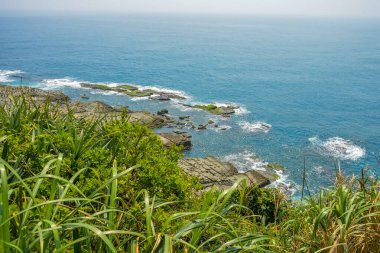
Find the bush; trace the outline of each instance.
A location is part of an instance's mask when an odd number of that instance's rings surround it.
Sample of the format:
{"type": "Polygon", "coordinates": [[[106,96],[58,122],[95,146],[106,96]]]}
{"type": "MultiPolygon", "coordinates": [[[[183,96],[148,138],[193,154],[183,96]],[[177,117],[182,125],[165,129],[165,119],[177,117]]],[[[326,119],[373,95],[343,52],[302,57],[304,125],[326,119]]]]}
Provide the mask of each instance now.
{"type": "Polygon", "coordinates": [[[86,172],[81,174],[76,183],[81,186],[84,191],[90,193],[95,189],[111,175],[110,168],[114,160],[118,160],[118,169],[121,171],[138,164],[140,168],[121,180],[125,186],[119,187],[119,195],[124,196],[138,192],[145,189],[152,194],[167,199],[186,199],[188,194],[192,194],[192,187],[198,185],[197,180],[184,174],[178,166],[177,161],[181,156],[179,147],[171,147],[166,150],[156,135],[147,127],[129,123],[125,117],[111,120],[99,119],[82,119],[74,117],[74,111],[70,108],[65,112],[59,107],[49,104],[38,105],[31,103],[26,99],[15,99],[13,105],[6,106],[0,112],[0,135],[2,139],[0,149],[3,159],[13,165],[22,166],[22,173],[26,176],[35,175],[41,171],[48,158],[57,157],[58,154],[63,154],[62,173],[66,178],[73,176],[80,169],[87,168],[86,172]]]}

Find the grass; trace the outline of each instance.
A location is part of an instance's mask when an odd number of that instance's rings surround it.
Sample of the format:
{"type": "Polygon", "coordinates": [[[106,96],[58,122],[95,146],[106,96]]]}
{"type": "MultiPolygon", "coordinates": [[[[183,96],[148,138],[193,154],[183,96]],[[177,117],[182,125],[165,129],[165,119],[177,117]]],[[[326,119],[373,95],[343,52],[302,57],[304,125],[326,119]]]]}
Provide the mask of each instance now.
{"type": "Polygon", "coordinates": [[[49,103],[37,105],[25,97],[14,99],[0,108],[0,188],[2,195],[0,201],[0,252],[203,252],[380,252],[380,202],[379,179],[364,174],[359,178],[345,178],[340,170],[334,185],[303,201],[289,201],[277,189],[262,189],[246,186],[244,181],[238,181],[229,189],[221,191],[215,188],[195,195],[197,180],[184,175],[176,165],[179,156],[177,148],[165,149],[156,137],[144,126],[132,125],[125,119],[96,119],[88,120],[74,117],[75,112],[70,109],[62,110],[60,105],[49,103]]]}

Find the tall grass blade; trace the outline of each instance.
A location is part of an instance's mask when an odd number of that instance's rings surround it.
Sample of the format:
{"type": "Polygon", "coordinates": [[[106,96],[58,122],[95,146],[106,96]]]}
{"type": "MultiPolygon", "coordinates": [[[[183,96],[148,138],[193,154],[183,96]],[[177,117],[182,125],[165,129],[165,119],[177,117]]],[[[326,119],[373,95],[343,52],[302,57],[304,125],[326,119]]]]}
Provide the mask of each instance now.
{"type": "Polygon", "coordinates": [[[0,217],[1,225],[0,248],[2,252],[6,253],[10,252],[9,243],[10,245],[10,237],[9,222],[9,218],[8,193],[9,195],[8,188],[8,179],[5,167],[3,164],[0,164],[1,186],[1,194],[2,194],[0,206],[0,217]]]}

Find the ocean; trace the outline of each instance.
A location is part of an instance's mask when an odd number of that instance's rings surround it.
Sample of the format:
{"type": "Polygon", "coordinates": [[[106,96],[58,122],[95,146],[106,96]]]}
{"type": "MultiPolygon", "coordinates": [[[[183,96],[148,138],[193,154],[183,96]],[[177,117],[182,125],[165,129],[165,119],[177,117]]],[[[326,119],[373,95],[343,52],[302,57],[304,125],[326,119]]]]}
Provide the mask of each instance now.
{"type": "MultiPolygon", "coordinates": [[[[74,100],[80,100],[80,94],[85,93],[93,100],[100,100],[112,105],[128,106],[133,110],[144,110],[155,112],[163,108],[168,109],[171,117],[190,116],[195,124],[205,124],[211,119],[218,124],[218,128],[209,126],[207,130],[185,129],[192,135],[193,147],[185,156],[197,157],[211,155],[232,163],[241,171],[262,170],[265,163],[276,163],[284,165],[287,169],[278,173],[281,177],[274,185],[286,184],[295,197],[299,195],[305,159],[308,185],[313,192],[334,182],[338,159],[346,175],[360,175],[362,169],[367,168],[369,174],[380,175],[380,139],[380,19],[234,16],[230,15],[165,15],[131,14],[122,16],[29,16],[0,16],[0,83],[29,86],[63,91],[74,100]],[[186,104],[232,104],[240,107],[232,117],[226,118],[182,106],[178,101],[157,101],[133,98],[113,92],[102,92],[80,88],[80,82],[104,83],[114,85],[129,83],[140,86],[175,91],[187,97],[186,104]]],[[[163,129],[158,131],[170,131],[174,129],[163,129]]]]}

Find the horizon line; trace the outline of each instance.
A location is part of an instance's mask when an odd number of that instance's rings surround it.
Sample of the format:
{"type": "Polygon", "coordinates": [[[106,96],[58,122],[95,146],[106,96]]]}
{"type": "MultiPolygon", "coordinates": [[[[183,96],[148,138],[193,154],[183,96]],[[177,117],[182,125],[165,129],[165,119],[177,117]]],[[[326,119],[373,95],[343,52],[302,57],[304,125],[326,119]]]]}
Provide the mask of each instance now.
{"type": "Polygon", "coordinates": [[[347,18],[370,19],[379,19],[380,15],[348,15],[316,14],[287,13],[262,13],[234,12],[209,12],[205,11],[200,12],[184,11],[118,11],[88,11],[66,10],[62,11],[58,10],[45,10],[41,11],[27,10],[5,10],[0,9],[0,16],[26,16],[24,17],[33,16],[80,16],[78,15],[87,16],[108,16],[113,15],[117,16],[124,15],[172,15],[174,16],[179,15],[220,16],[237,16],[248,17],[246,16],[255,17],[289,17],[312,18],[347,18]]]}

